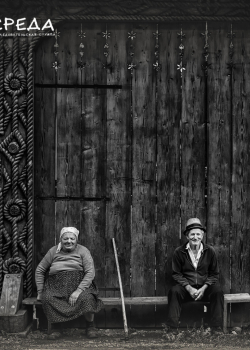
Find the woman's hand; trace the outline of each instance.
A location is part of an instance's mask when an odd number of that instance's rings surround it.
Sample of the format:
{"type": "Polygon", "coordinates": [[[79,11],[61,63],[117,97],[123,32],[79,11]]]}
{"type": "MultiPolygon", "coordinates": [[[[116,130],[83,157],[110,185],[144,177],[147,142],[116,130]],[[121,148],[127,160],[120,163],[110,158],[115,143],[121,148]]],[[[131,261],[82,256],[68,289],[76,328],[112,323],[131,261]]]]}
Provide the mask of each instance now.
{"type": "Polygon", "coordinates": [[[42,293],[38,293],[37,296],[37,300],[40,301],[42,300],[42,293]]]}
{"type": "Polygon", "coordinates": [[[69,303],[72,307],[73,306],[75,305],[78,298],[82,291],[83,290],[78,289],[74,291],[71,295],[69,299],[69,303]]]}

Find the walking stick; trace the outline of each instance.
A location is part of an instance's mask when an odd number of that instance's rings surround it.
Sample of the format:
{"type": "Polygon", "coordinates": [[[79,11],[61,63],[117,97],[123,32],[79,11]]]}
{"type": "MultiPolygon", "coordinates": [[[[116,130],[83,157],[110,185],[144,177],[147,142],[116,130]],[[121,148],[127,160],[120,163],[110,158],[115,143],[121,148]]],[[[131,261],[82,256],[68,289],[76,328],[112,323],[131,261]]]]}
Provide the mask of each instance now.
{"type": "Polygon", "coordinates": [[[117,270],[119,283],[121,299],[122,303],[122,307],[123,321],[124,325],[125,339],[126,341],[128,338],[128,330],[126,314],[124,298],[123,292],[123,288],[121,278],[119,264],[116,247],[115,240],[116,239],[112,238],[113,247],[115,256],[117,270]]]}

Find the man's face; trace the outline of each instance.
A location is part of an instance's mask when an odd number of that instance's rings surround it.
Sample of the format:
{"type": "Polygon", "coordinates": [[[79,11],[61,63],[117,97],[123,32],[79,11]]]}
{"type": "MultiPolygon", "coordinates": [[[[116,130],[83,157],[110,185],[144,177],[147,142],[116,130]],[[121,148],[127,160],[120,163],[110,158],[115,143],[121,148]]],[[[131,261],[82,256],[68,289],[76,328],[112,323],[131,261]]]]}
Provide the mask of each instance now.
{"type": "Polygon", "coordinates": [[[186,237],[188,237],[187,238],[189,242],[192,246],[199,246],[203,238],[204,234],[202,230],[200,229],[194,229],[190,230],[186,237]]]}

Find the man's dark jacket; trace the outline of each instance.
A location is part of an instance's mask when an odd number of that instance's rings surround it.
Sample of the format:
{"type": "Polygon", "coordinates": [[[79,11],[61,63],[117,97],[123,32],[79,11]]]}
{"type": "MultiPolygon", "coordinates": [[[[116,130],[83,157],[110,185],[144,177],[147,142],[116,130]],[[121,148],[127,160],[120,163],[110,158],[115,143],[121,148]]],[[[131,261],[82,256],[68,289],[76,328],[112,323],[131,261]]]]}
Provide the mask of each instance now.
{"type": "Polygon", "coordinates": [[[196,270],[193,265],[187,249],[186,250],[187,242],[185,244],[177,248],[174,253],[172,263],[173,277],[176,282],[185,287],[187,285],[195,286],[197,285],[201,286],[205,284],[210,285],[214,284],[218,281],[219,275],[219,271],[217,259],[214,249],[210,246],[203,243],[203,251],[199,260],[198,265],[196,270]]]}

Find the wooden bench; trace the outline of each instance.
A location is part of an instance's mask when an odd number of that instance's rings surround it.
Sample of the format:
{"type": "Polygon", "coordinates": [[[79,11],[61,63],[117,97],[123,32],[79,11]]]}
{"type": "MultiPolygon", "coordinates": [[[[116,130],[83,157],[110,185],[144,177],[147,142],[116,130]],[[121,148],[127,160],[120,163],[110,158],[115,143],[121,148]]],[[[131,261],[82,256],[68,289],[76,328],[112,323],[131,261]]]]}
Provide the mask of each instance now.
{"type": "MultiPolygon", "coordinates": [[[[227,332],[228,312],[227,313],[228,304],[235,303],[243,303],[250,302],[250,295],[247,293],[238,293],[236,294],[224,294],[224,303],[223,326],[223,330],[225,334],[227,332]]],[[[168,305],[168,299],[167,295],[162,297],[125,297],[125,305],[168,305]]],[[[36,327],[39,328],[39,320],[36,316],[36,307],[42,305],[40,301],[37,301],[36,297],[30,297],[32,298],[27,298],[22,301],[22,305],[33,305],[33,319],[36,323],[36,327]]],[[[116,298],[109,297],[107,298],[101,298],[104,304],[105,305],[110,306],[121,305],[121,298],[116,297],[116,298]]],[[[51,329],[51,325],[48,321],[48,332],[50,335],[51,329]]]]}
{"type": "MultiPolygon", "coordinates": [[[[125,305],[167,305],[168,303],[168,298],[169,297],[166,296],[162,297],[128,297],[124,298],[125,300],[125,305]]],[[[38,301],[36,297],[30,297],[32,298],[27,298],[22,301],[23,306],[24,305],[32,305],[33,307],[33,320],[36,324],[36,328],[40,327],[39,326],[39,319],[37,318],[36,307],[42,306],[42,302],[38,301]]],[[[101,297],[100,299],[103,301],[104,305],[109,306],[122,305],[121,298],[117,297],[111,297],[105,298],[101,297]]],[[[51,332],[51,324],[48,320],[48,334],[52,333],[51,332]]]]}
{"type": "Polygon", "coordinates": [[[250,295],[247,293],[239,293],[235,294],[224,294],[224,306],[223,325],[223,332],[226,333],[227,331],[227,313],[228,304],[237,303],[246,303],[250,302],[250,295]]]}
{"type": "MultiPolygon", "coordinates": [[[[168,303],[168,297],[166,296],[160,296],[158,297],[125,297],[125,305],[167,305],[168,303]]],[[[36,325],[37,329],[39,326],[39,319],[37,318],[36,307],[42,306],[42,303],[35,298],[37,297],[30,297],[32,298],[27,298],[22,301],[23,306],[24,305],[28,305],[33,306],[33,321],[36,325]]],[[[110,297],[106,298],[102,297],[100,299],[102,300],[105,306],[113,306],[120,305],[122,304],[121,299],[122,298],[116,297],[110,297]]],[[[51,324],[52,323],[48,322],[48,334],[52,333],[51,332],[51,324]]],[[[207,302],[199,301],[204,304],[210,304],[207,302]]],[[[197,302],[193,301],[195,302],[193,303],[199,303],[197,302]]]]}

